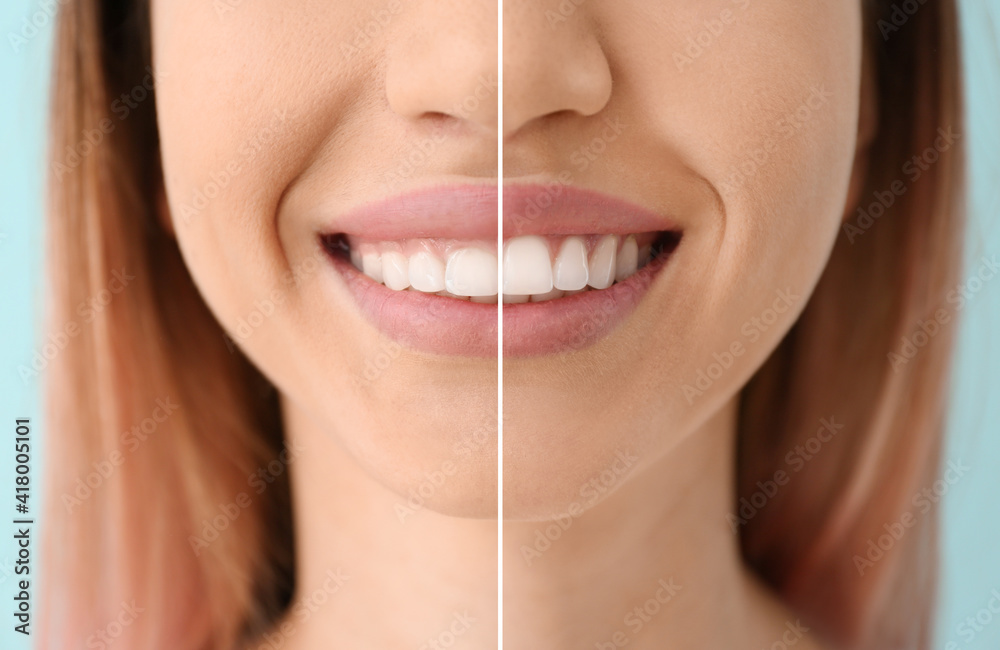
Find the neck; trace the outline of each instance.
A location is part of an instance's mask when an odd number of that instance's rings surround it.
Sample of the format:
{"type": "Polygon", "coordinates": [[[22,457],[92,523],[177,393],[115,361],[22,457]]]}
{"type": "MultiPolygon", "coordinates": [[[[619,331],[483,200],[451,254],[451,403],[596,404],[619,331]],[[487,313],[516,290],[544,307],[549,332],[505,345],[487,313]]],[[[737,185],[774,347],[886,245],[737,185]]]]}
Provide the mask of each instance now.
{"type": "Polygon", "coordinates": [[[413,647],[488,648],[497,646],[497,521],[447,517],[423,508],[400,518],[398,506],[407,502],[371,478],[328,433],[321,430],[287,401],[284,408],[287,439],[303,450],[294,461],[291,473],[295,526],[296,594],[283,623],[290,625],[284,648],[380,648],[413,647]]]}
{"type": "MultiPolygon", "coordinates": [[[[616,650],[626,645],[633,650],[669,647],[673,650],[770,647],[777,641],[796,644],[798,650],[817,648],[796,621],[743,566],[736,535],[726,519],[733,506],[736,400],[660,459],[629,477],[616,492],[583,514],[562,522],[559,533],[548,533],[552,522],[504,522],[504,646],[516,650],[532,648],[616,650]]],[[[291,472],[295,519],[296,593],[283,622],[270,634],[288,650],[324,647],[356,648],[435,647],[476,650],[497,647],[497,521],[448,517],[424,509],[400,518],[398,507],[405,500],[372,479],[332,438],[289,404],[284,407],[288,442],[298,449],[291,472]]]]}
{"type": "Polygon", "coordinates": [[[757,607],[764,599],[742,564],[737,537],[727,522],[734,495],[734,451],[736,400],[659,460],[635,474],[605,500],[579,516],[563,518],[561,522],[504,522],[504,646],[518,650],[532,648],[615,650],[620,647],[689,649],[746,647],[748,629],[755,625],[757,607]]]}

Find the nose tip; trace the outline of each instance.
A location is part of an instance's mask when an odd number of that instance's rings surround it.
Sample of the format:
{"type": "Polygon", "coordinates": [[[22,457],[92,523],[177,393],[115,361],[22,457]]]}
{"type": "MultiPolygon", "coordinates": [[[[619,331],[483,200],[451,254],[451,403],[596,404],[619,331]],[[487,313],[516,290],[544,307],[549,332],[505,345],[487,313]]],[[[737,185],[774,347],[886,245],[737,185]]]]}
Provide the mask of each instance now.
{"type": "Polygon", "coordinates": [[[386,72],[386,92],[389,105],[394,112],[409,119],[418,119],[430,116],[445,116],[496,134],[498,127],[498,44],[495,17],[480,27],[454,33],[447,37],[432,29],[417,29],[392,47],[386,72]]]}
{"type": "Polygon", "coordinates": [[[565,112],[588,116],[598,113],[610,102],[612,91],[612,76],[609,62],[595,33],[588,26],[579,9],[568,22],[551,25],[542,11],[512,0],[504,4],[504,88],[503,135],[506,140],[537,119],[565,112]]]}
{"type": "MultiPolygon", "coordinates": [[[[504,138],[508,138],[536,119],[564,112],[575,113],[584,116],[590,116],[600,112],[610,100],[612,83],[610,69],[603,57],[595,58],[591,65],[578,60],[576,66],[561,73],[551,69],[537,69],[531,74],[533,78],[505,83],[503,129],[504,138]]],[[[505,79],[517,80],[520,74],[505,66],[505,79]]]]}

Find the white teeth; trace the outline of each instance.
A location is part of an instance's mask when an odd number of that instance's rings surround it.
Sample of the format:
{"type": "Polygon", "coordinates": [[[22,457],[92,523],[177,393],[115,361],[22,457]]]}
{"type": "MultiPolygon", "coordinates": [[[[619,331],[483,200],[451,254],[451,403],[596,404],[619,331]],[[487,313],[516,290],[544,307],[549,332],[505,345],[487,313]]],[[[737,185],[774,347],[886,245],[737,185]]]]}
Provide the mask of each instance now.
{"type": "Polygon", "coordinates": [[[638,246],[634,236],[628,236],[623,243],[617,257],[616,264],[615,281],[621,281],[626,279],[637,271],[639,258],[638,246]]]}
{"type": "Polygon", "coordinates": [[[445,290],[445,266],[438,257],[429,251],[421,251],[411,256],[409,260],[409,280],[412,287],[417,290],[428,293],[436,293],[445,290]]]}
{"type": "Polygon", "coordinates": [[[615,280],[616,260],[616,254],[618,239],[616,235],[606,235],[599,242],[590,259],[588,285],[595,289],[605,289],[611,286],[615,280]]]}
{"type": "Polygon", "coordinates": [[[496,296],[498,292],[497,267],[497,257],[491,253],[477,248],[463,248],[452,253],[448,260],[445,275],[445,284],[448,291],[459,296],[480,297],[496,296]]]}
{"type": "Polygon", "coordinates": [[[521,236],[510,239],[504,246],[503,261],[503,293],[514,295],[544,294],[553,289],[552,266],[548,243],[544,238],[537,236],[521,236]]]}
{"type": "Polygon", "coordinates": [[[555,289],[551,291],[544,294],[531,295],[531,302],[543,302],[560,298],[564,297],[566,291],[555,289]]]}
{"type": "Polygon", "coordinates": [[[407,257],[400,252],[394,251],[387,251],[382,256],[382,271],[385,285],[390,289],[398,291],[405,290],[410,286],[409,261],[407,257]]]}
{"type": "Polygon", "coordinates": [[[479,298],[476,302],[495,303],[498,295],[497,256],[481,246],[464,247],[451,251],[446,264],[438,253],[433,240],[416,240],[411,242],[364,243],[351,247],[350,257],[353,264],[367,276],[395,291],[412,290],[462,299],[479,298]]]}
{"type": "Polygon", "coordinates": [[[370,278],[395,291],[410,290],[484,304],[515,304],[553,300],[592,290],[602,290],[629,278],[650,261],[652,248],[649,235],[606,235],[546,237],[532,235],[510,238],[503,247],[503,292],[498,291],[497,258],[487,242],[459,242],[428,239],[387,242],[359,242],[350,246],[351,263],[370,278]]]}
{"type": "Polygon", "coordinates": [[[364,274],[372,278],[377,282],[383,282],[382,261],[381,256],[376,252],[369,252],[361,255],[361,268],[364,274]]]}
{"type": "Polygon", "coordinates": [[[580,290],[587,286],[588,278],[588,259],[586,245],[581,237],[573,236],[567,238],[562,244],[557,255],[553,270],[553,283],[555,288],[559,290],[571,291],[580,290]]]}

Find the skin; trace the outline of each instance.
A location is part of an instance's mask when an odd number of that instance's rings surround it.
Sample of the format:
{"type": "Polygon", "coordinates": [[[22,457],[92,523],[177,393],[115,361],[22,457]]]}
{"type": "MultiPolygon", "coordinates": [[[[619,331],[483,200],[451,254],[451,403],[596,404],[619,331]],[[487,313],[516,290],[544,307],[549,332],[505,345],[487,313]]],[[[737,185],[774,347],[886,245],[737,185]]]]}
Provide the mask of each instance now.
{"type": "MultiPolygon", "coordinates": [[[[823,270],[862,167],[865,133],[860,8],[854,3],[757,0],[576,2],[506,0],[504,4],[504,120],[500,126],[494,102],[466,114],[452,110],[497,68],[496,4],[413,0],[401,4],[369,42],[348,56],[342,47],[389,2],[243,3],[220,16],[212,2],[153,2],[154,54],[168,224],[208,305],[244,351],[281,391],[288,443],[305,451],[292,464],[299,590],[287,620],[286,647],[419,647],[448,628],[457,612],[477,619],[452,647],[496,646],[496,445],[481,444],[455,460],[454,444],[483,429],[495,441],[496,361],[438,358],[389,347],[319,269],[310,210],[323,205],[334,212],[426,184],[495,180],[498,138],[502,138],[505,182],[550,180],[569,169],[573,184],[612,193],[668,215],[685,231],[682,244],[633,317],[605,341],[574,354],[507,361],[504,369],[505,645],[512,648],[592,648],[625,630],[631,648],[770,647],[794,619],[748,574],[724,517],[731,509],[736,394],[792,325],[823,270]],[[526,562],[523,549],[581,497],[581,488],[623,457],[633,460],[535,562],[526,562]],[[652,596],[661,578],[681,586],[661,612],[634,634],[623,616],[652,596]],[[420,510],[401,522],[396,507],[450,459],[457,467],[420,510]],[[296,619],[295,613],[337,568],[348,577],[332,606],[296,619]],[[744,350],[709,388],[692,399],[683,389],[738,341],[744,350]],[[415,170],[387,184],[418,139],[442,133],[445,141],[415,170]],[[779,291],[795,297],[752,342],[742,327],[772,307],[779,291]],[[234,162],[239,166],[214,198],[192,213],[193,199],[234,162]],[[726,21],[703,48],[676,59],[708,21],[726,21]],[[246,337],[239,327],[267,297],[277,305],[246,337]],[[755,170],[734,183],[730,175],[758,150],[767,152],[755,170]],[[603,153],[584,165],[573,155],[603,137],[603,153]],[[382,354],[392,361],[373,381],[364,372],[382,354]],[[612,140],[605,136],[607,121],[621,118],[624,130],[612,140]]],[[[807,634],[796,647],[816,647],[807,634]]]]}
{"type": "Polygon", "coordinates": [[[497,360],[438,357],[399,349],[368,324],[317,247],[315,214],[334,214],[397,193],[450,182],[497,183],[497,95],[482,97],[497,74],[497,4],[430,1],[248,2],[220,14],[220,4],[185,0],[152,3],[154,64],[159,74],[157,105],[165,183],[164,222],[173,230],[189,269],[207,304],[243,351],[280,390],[288,446],[300,449],[290,466],[296,527],[297,597],[281,629],[287,647],[418,647],[449,629],[456,613],[475,619],[453,648],[495,647],[497,632],[497,360]],[[328,583],[328,569],[350,576],[322,609],[313,612],[308,598],[328,583]],[[434,136],[435,150],[412,169],[401,166],[418,142],[434,136]],[[434,487],[425,501],[404,517],[410,491],[427,487],[434,487]],[[226,186],[192,214],[196,196],[213,182],[226,186]],[[270,314],[248,333],[239,329],[256,309],[270,314]],[[474,110],[455,111],[470,96],[482,98],[474,110]],[[239,168],[225,183],[218,180],[234,162],[239,168]],[[366,26],[372,35],[367,43],[356,39],[366,26]],[[385,619],[391,610],[393,625],[371,624],[385,619]],[[439,481],[446,462],[453,469],[439,481]]]}
{"type": "MultiPolygon", "coordinates": [[[[821,275],[863,173],[865,148],[872,132],[872,98],[863,88],[860,2],[756,0],[586,2],[507,0],[504,5],[503,182],[551,181],[568,170],[572,184],[615,194],[668,216],[684,230],[682,243],[629,321],[597,345],[575,353],[504,361],[504,626],[506,647],[594,648],[620,631],[629,648],[761,648],[782,640],[786,623],[797,621],[746,571],[726,516],[733,511],[735,423],[738,393],[796,320],[821,275]],[[673,578],[683,589],[637,632],[623,618],[654,595],[659,578],[673,578]],[[700,393],[685,392],[714,362],[725,366],[700,393]],[[731,175],[759,151],[755,169],[734,181],[731,175]],[[621,120],[621,135],[608,137],[606,120],[621,120]],[[703,31],[701,50],[686,48],[703,31]],[[579,156],[586,146],[600,155],[579,156]]],[[[807,633],[797,647],[816,647],[807,633]]]]}

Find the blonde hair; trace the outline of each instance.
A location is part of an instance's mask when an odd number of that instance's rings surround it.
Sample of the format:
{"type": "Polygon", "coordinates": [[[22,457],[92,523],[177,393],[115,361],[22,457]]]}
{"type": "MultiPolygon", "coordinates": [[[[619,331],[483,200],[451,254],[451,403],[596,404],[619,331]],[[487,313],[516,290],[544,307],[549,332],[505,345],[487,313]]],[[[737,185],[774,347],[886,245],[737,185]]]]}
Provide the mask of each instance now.
{"type": "MultiPolygon", "coordinates": [[[[225,509],[248,491],[249,477],[281,455],[283,440],[275,391],[231,344],[204,305],[173,241],[156,216],[162,190],[153,89],[123,117],[113,103],[150,75],[148,1],[67,0],[58,19],[53,97],[49,226],[51,292],[50,329],[77,326],[71,341],[45,369],[49,434],[46,608],[39,641],[42,648],[84,648],[90,635],[115,620],[124,601],[143,609],[124,646],[138,650],[228,648],[266,628],[287,605],[293,588],[293,545],[287,472],[230,517],[225,509]],[[109,287],[116,271],[132,277],[118,292],[109,287]],[[209,527],[219,534],[205,545],[193,544],[209,527]]],[[[936,476],[953,325],[942,328],[895,370],[887,357],[937,309],[957,277],[961,250],[961,142],[951,147],[861,235],[841,238],[803,317],[745,390],[739,431],[738,498],[750,498],[786,464],[786,455],[814,435],[824,417],[843,424],[836,437],[739,529],[747,561],[827,635],[855,648],[928,647],[935,571],[934,512],[922,517],[861,576],[854,559],[908,508],[911,497],[936,476]]],[[[957,20],[954,0],[926,3],[885,39],[877,21],[891,13],[891,0],[864,3],[880,111],[863,202],[893,186],[907,158],[932,145],[938,127],[961,129],[957,20]]]]}
{"type": "Polygon", "coordinates": [[[960,280],[964,223],[963,109],[957,9],[953,1],[914,3],[914,13],[893,14],[907,3],[865,2],[866,48],[872,57],[878,106],[877,132],[867,151],[869,172],[858,206],[850,213],[824,274],[803,315],[743,393],[738,443],[738,499],[752,500],[763,484],[774,496],[745,523],[741,541],[747,561],[829,637],[852,649],[928,648],[932,640],[936,575],[937,512],[918,499],[937,479],[957,309],[947,299],[960,280]],[[767,483],[781,469],[788,473],[786,487],[776,489],[767,483]],[[832,423],[835,435],[820,432],[832,423]]]}
{"type": "Polygon", "coordinates": [[[260,496],[248,486],[252,475],[279,456],[283,446],[276,394],[226,338],[194,287],[174,240],[164,230],[155,213],[161,188],[153,91],[138,92],[150,71],[147,4],[74,0],[63,4],[58,21],[53,95],[51,201],[48,230],[52,302],[49,318],[54,329],[74,322],[80,331],[46,369],[48,392],[50,522],[44,551],[48,560],[47,617],[39,638],[43,648],[82,648],[95,632],[114,624],[124,604],[143,610],[118,642],[129,648],[229,648],[241,637],[263,627],[287,602],[291,590],[292,546],[287,473],[280,474],[260,496]],[[126,118],[116,102],[125,93],[131,97],[126,118]],[[131,279],[108,290],[114,271],[131,279]],[[99,310],[79,310],[101,295],[99,310]],[[233,513],[231,506],[252,497],[252,504],[233,513]],[[203,547],[192,539],[211,539],[203,547]]]}

